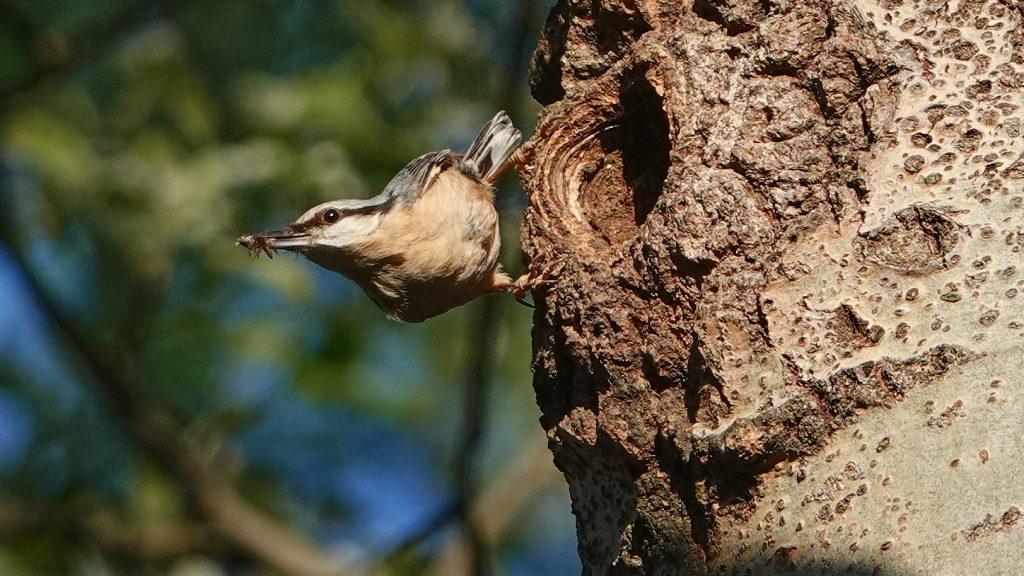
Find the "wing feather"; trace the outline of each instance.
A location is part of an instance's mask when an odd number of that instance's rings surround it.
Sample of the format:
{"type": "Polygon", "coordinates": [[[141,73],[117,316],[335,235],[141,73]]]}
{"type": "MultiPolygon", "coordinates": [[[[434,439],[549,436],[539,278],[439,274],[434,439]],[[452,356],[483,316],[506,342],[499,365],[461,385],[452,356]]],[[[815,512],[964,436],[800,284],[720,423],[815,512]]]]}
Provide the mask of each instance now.
{"type": "Polygon", "coordinates": [[[460,156],[448,150],[425,154],[415,159],[405,166],[388,184],[379,196],[383,203],[409,204],[415,202],[436,180],[443,171],[451,168],[459,162],[460,156]]]}

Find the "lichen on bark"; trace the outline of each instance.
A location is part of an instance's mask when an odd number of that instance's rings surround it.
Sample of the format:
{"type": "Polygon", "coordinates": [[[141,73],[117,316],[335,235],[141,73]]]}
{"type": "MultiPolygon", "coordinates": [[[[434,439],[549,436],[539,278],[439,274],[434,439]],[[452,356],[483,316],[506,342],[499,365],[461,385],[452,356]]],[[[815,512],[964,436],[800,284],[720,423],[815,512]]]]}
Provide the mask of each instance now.
{"type": "Polygon", "coordinates": [[[787,569],[813,556],[819,563],[856,562],[857,549],[906,544],[881,529],[859,536],[848,527],[844,554],[833,555],[831,530],[878,495],[866,479],[871,462],[828,456],[847,449],[883,414],[975,366],[987,366],[991,330],[1020,335],[1007,309],[1020,310],[1014,266],[1024,233],[1015,159],[1020,146],[1023,11],[1009,2],[732,0],[560,2],[552,10],[531,67],[531,86],[545,109],[527,151],[523,182],[532,199],[524,224],[524,250],[535,266],[559,262],[561,277],[538,301],[535,333],[535,390],[555,461],[569,482],[586,574],[675,574],[787,569]],[[782,511],[772,492],[820,494],[823,504],[811,514],[782,511]],[[844,493],[837,485],[861,480],[865,488],[844,493]]]}

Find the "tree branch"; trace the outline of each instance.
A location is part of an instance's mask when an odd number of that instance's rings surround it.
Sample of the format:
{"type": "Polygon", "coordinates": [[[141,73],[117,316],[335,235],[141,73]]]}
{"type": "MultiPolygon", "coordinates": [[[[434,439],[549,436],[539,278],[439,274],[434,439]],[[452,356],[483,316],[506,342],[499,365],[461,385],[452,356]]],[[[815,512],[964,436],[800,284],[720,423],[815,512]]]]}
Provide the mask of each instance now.
{"type": "MultiPolygon", "coordinates": [[[[489,574],[487,542],[474,510],[473,501],[476,489],[474,463],[482,439],[487,403],[487,385],[494,361],[493,342],[497,339],[500,320],[500,310],[496,298],[484,298],[472,327],[469,341],[477,344],[467,362],[465,391],[464,395],[461,445],[455,458],[454,471],[456,498],[456,514],[462,529],[468,561],[465,573],[481,576],[489,574]]],[[[521,4],[517,15],[516,30],[511,43],[511,54],[504,71],[504,85],[501,92],[502,108],[511,109],[518,98],[517,90],[523,78],[522,72],[525,66],[524,53],[535,7],[535,0],[527,0],[521,4]]],[[[505,217],[501,229],[508,230],[510,224],[505,217]]]]}
{"type": "Polygon", "coordinates": [[[493,360],[493,348],[490,344],[496,340],[499,314],[495,298],[488,298],[483,301],[471,331],[470,341],[476,343],[476,348],[469,361],[463,405],[462,438],[460,448],[455,459],[454,469],[456,500],[456,514],[466,540],[470,560],[468,573],[479,576],[489,573],[486,546],[472,513],[472,504],[475,493],[475,478],[474,463],[481,441],[486,409],[486,387],[493,360]]]}
{"type": "Polygon", "coordinates": [[[93,511],[84,513],[75,506],[64,503],[50,504],[39,504],[11,501],[0,502],[0,538],[8,542],[24,538],[31,538],[43,533],[61,540],[76,541],[86,540],[106,553],[131,558],[140,562],[152,562],[166,560],[192,554],[222,555],[232,550],[221,535],[205,524],[170,523],[158,525],[142,525],[131,523],[107,510],[93,511]]]}
{"type": "Polygon", "coordinates": [[[6,222],[0,228],[0,249],[7,249],[17,270],[35,299],[41,311],[67,345],[68,350],[81,366],[108,406],[123,420],[140,447],[166,472],[178,480],[194,499],[199,512],[225,540],[271,569],[294,576],[341,576],[353,573],[344,563],[251,506],[240,497],[222,470],[218,470],[203,449],[185,440],[185,429],[180,419],[165,406],[145,398],[139,393],[131,359],[96,345],[65,313],[45,288],[41,279],[18,249],[12,222],[6,222]]]}
{"type": "MultiPolygon", "coordinates": [[[[472,507],[471,513],[480,538],[492,545],[497,542],[507,533],[513,522],[540,489],[557,477],[545,442],[539,436],[536,441],[529,442],[520,452],[518,457],[479,495],[472,507]]],[[[427,573],[433,576],[470,573],[468,562],[472,554],[467,548],[467,543],[463,538],[454,537],[448,540],[427,573]]]]}

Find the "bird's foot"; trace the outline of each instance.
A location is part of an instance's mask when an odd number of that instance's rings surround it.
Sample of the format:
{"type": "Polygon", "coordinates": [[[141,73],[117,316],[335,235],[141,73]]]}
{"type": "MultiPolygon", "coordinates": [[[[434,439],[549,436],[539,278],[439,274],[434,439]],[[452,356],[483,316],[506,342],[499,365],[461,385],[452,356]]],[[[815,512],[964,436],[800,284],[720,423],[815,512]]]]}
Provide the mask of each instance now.
{"type": "Polygon", "coordinates": [[[512,294],[518,302],[532,308],[533,306],[524,300],[526,293],[553,285],[564,268],[564,260],[558,260],[544,266],[539,269],[530,269],[528,273],[521,276],[506,287],[506,291],[512,294]]]}
{"type": "Polygon", "coordinates": [[[509,158],[507,162],[507,166],[511,166],[518,174],[526,174],[528,163],[528,157],[527,159],[528,151],[524,145],[515,150],[509,158]]]}

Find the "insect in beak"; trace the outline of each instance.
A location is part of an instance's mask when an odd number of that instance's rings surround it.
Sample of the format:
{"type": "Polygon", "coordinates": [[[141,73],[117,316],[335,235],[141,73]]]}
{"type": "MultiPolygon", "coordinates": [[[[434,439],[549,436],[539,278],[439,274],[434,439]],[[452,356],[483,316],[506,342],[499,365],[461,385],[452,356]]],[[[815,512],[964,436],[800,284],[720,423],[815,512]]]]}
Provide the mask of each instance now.
{"type": "Polygon", "coordinates": [[[243,246],[252,253],[265,252],[269,258],[273,258],[273,254],[280,249],[295,249],[307,244],[306,240],[310,237],[310,233],[297,231],[287,228],[280,230],[241,235],[236,241],[236,245],[243,246]]]}

